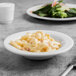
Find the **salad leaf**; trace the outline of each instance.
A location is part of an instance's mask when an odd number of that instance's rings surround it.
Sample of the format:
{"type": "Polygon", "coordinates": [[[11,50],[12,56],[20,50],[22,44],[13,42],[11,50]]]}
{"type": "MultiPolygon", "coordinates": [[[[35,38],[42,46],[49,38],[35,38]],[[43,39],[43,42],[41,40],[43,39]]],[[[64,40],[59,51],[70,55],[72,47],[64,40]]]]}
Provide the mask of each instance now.
{"type": "Polygon", "coordinates": [[[67,12],[74,14],[76,14],[76,8],[72,8],[67,12]]]}
{"type": "Polygon", "coordinates": [[[36,11],[32,11],[34,12],[32,13],[39,14],[39,12],[46,13],[50,10],[51,6],[51,4],[49,4],[36,11]]]}
{"type": "Polygon", "coordinates": [[[39,12],[39,16],[44,17],[49,15],[41,12],[39,12]]]}
{"type": "Polygon", "coordinates": [[[56,4],[55,8],[61,8],[61,5],[57,4],[56,4]]]}
{"type": "Polygon", "coordinates": [[[71,10],[67,11],[66,12],[69,18],[70,17],[76,17],[76,8],[71,8],[69,9],[71,10]]]}
{"type": "Polygon", "coordinates": [[[60,3],[61,3],[64,1],[62,0],[57,1],[60,3]]]}
{"type": "Polygon", "coordinates": [[[67,14],[64,12],[60,11],[56,13],[56,17],[65,18],[67,17],[67,14]]]}

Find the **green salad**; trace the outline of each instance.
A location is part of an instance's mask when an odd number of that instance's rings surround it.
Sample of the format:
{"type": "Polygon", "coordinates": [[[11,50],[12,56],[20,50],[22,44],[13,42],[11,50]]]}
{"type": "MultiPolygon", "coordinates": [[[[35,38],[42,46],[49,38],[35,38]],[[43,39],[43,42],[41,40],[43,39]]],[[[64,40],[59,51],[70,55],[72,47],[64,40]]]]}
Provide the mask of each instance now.
{"type": "Polygon", "coordinates": [[[46,5],[41,7],[41,8],[37,10],[32,12],[32,13],[37,14],[37,15],[42,17],[46,17],[59,18],[65,18],[72,17],[76,17],[76,8],[69,8],[65,3],[64,5],[63,0],[58,1],[56,0],[55,0],[51,3],[46,5]]]}

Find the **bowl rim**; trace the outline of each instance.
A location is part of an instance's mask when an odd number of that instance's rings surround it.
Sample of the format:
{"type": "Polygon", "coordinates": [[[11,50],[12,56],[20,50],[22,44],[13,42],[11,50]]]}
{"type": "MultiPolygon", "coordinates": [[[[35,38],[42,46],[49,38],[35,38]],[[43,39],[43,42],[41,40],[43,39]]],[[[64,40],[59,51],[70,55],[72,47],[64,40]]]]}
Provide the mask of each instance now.
{"type": "Polygon", "coordinates": [[[7,50],[13,53],[25,56],[47,56],[54,55],[66,52],[68,51],[73,47],[74,43],[73,39],[67,35],[63,33],[55,31],[49,30],[27,30],[29,31],[24,31],[16,33],[13,34],[7,37],[4,41],[4,45],[7,50]],[[11,37],[16,35],[19,34],[27,32],[36,32],[37,31],[41,31],[45,32],[43,31],[47,32],[51,32],[59,34],[64,37],[65,37],[65,39],[69,40],[66,42],[70,42],[65,44],[69,45],[67,47],[66,49],[66,46],[61,47],[59,50],[57,50],[49,52],[39,52],[41,53],[32,52],[22,51],[14,47],[9,44],[9,40],[11,37]],[[62,51],[63,50],[65,51],[62,51]]]}

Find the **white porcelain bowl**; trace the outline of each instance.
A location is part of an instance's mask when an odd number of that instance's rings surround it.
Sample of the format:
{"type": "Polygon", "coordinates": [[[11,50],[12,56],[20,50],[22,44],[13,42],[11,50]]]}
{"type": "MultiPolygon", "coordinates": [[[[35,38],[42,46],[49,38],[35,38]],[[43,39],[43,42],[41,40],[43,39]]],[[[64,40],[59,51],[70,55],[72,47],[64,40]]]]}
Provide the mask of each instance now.
{"type": "Polygon", "coordinates": [[[45,33],[51,34],[49,35],[59,41],[61,41],[61,43],[62,47],[58,50],[48,52],[34,53],[35,52],[22,51],[18,49],[17,49],[9,44],[10,41],[13,40],[19,39],[21,36],[26,35],[24,34],[28,32],[32,33],[40,30],[31,30],[29,31],[25,31],[17,33],[14,34],[7,37],[4,41],[4,45],[7,50],[11,52],[19,55],[24,56],[27,58],[35,60],[39,60],[51,58],[51,56],[52,56],[63,53],[69,51],[72,47],[74,43],[74,42],[71,37],[67,36],[66,34],[54,31],[42,30],[39,31],[43,31],[45,33]]]}

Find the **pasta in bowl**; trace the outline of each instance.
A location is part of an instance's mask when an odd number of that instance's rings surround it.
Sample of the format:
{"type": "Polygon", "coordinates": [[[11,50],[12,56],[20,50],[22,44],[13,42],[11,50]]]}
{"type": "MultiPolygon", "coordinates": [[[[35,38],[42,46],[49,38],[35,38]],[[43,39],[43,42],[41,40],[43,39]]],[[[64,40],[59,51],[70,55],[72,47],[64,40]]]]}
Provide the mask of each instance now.
{"type": "Polygon", "coordinates": [[[34,33],[27,33],[19,39],[15,40],[16,41],[11,41],[10,44],[15,47],[21,50],[23,50],[31,52],[49,52],[47,51],[57,50],[61,47],[61,43],[57,41],[53,38],[51,38],[49,34],[45,33],[42,32],[42,31],[38,31],[34,33]]]}
{"type": "Polygon", "coordinates": [[[47,59],[51,57],[52,56],[53,56],[69,51],[73,46],[74,42],[71,37],[70,37],[67,35],[63,33],[54,31],[46,30],[28,30],[30,31],[25,31],[13,34],[7,37],[4,41],[4,45],[7,50],[11,52],[25,57],[29,59],[38,60],[47,59]],[[31,46],[24,47],[22,47],[26,45],[30,45],[31,46]],[[43,38],[40,38],[40,34],[41,36],[43,38]],[[33,35],[34,37],[34,38],[32,37],[33,35]],[[26,43],[26,44],[23,43],[27,42],[26,43]],[[44,35],[41,35],[42,34],[44,35]],[[51,44],[48,44],[49,43],[51,44]],[[52,46],[53,45],[55,46],[52,46]],[[43,48],[44,47],[46,48],[43,48]],[[28,49],[29,48],[31,49],[28,49]]]}

